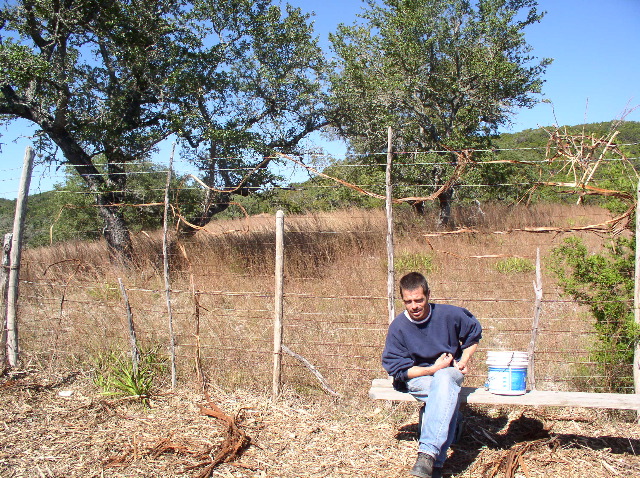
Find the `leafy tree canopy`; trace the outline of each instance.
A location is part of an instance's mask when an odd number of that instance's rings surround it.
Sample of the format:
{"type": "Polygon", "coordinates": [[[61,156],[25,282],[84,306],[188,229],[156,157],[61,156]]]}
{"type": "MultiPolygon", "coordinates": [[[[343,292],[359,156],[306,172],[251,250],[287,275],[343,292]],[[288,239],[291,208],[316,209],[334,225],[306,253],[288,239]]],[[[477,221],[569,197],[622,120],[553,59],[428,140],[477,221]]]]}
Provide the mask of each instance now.
{"type": "Polygon", "coordinates": [[[384,147],[387,126],[392,126],[400,137],[401,148],[431,149],[442,143],[452,146],[472,147],[475,138],[485,137],[496,132],[498,127],[507,123],[515,108],[531,106],[536,103],[535,94],[540,92],[543,74],[550,60],[537,61],[530,53],[531,47],[524,41],[524,28],[542,19],[533,0],[385,0],[381,3],[370,0],[368,10],[362,15],[363,23],[350,26],[341,25],[331,40],[338,58],[338,69],[332,77],[332,99],[339,108],[337,127],[339,134],[348,139],[354,150],[368,153],[384,147]]]}
{"type": "MultiPolygon", "coordinates": [[[[370,0],[361,22],[350,26],[341,25],[331,39],[337,58],[337,69],[331,77],[331,99],[336,109],[334,124],[338,135],[346,139],[354,152],[364,154],[386,149],[386,130],[391,125],[396,136],[395,147],[403,151],[430,151],[451,148],[469,148],[487,143],[500,126],[506,124],[516,108],[533,106],[541,88],[543,75],[550,59],[536,60],[524,38],[524,28],[542,19],[533,0],[384,0],[380,2],[370,0]]],[[[396,177],[405,183],[432,184],[432,193],[449,176],[458,162],[456,155],[443,153],[441,160],[425,166],[396,169],[396,177]]],[[[440,196],[440,225],[450,225],[450,205],[454,190],[448,188],[440,196]]],[[[364,156],[360,161],[371,162],[371,158],[364,156]]]]}
{"type": "MultiPolygon", "coordinates": [[[[273,147],[293,148],[299,139],[322,124],[322,102],[311,99],[319,92],[323,66],[319,48],[312,36],[308,16],[288,6],[284,12],[268,0],[150,0],[118,0],[106,3],[93,0],[21,0],[5,4],[0,10],[0,119],[6,123],[20,117],[37,125],[38,150],[49,162],[58,160],[75,169],[95,198],[108,243],[116,254],[127,259],[132,253],[128,227],[122,212],[116,205],[121,203],[127,179],[124,164],[146,158],[163,139],[175,134],[196,150],[194,158],[204,160],[198,149],[208,143],[209,184],[214,187],[217,181],[226,187],[237,179],[227,172],[235,166],[246,166],[249,153],[266,154],[273,147]],[[235,157],[236,164],[217,164],[212,157],[235,157]],[[97,157],[105,158],[105,168],[97,167],[97,157]]],[[[256,179],[263,182],[269,178],[264,174],[256,179]]]]}

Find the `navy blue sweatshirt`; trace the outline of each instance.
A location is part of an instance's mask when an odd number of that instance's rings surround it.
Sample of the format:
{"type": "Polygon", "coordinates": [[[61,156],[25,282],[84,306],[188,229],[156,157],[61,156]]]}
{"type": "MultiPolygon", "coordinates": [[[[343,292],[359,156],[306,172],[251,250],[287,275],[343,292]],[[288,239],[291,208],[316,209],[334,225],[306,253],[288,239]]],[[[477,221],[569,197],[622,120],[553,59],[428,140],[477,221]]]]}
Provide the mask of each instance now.
{"type": "Polygon", "coordinates": [[[402,389],[408,379],[406,371],[413,366],[432,366],[442,353],[451,353],[455,360],[459,360],[462,354],[462,350],[474,344],[478,343],[482,335],[481,325],[475,317],[466,309],[451,305],[430,303],[429,319],[418,324],[412,322],[404,312],[398,315],[389,326],[384,350],[382,356],[382,366],[394,379],[394,387],[402,389]]]}

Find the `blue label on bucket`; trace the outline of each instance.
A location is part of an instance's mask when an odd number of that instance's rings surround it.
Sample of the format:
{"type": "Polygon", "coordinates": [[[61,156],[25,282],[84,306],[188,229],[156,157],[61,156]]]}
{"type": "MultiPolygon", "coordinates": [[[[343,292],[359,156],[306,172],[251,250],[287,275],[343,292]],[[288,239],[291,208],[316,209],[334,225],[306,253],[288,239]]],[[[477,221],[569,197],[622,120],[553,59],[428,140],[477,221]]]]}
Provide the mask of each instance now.
{"type": "Polygon", "coordinates": [[[489,367],[488,381],[489,391],[496,393],[523,392],[526,390],[526,368],[510,367],[493,367],[489,367]]]}

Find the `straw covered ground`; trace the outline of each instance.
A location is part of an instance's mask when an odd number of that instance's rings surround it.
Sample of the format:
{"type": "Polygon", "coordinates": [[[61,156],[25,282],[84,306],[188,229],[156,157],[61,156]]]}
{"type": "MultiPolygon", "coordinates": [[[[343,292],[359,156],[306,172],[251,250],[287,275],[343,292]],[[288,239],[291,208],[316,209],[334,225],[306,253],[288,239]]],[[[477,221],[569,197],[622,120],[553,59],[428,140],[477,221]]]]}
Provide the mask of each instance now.
{"type": "MultiPolygon", "coordinates": [[[[130,399],[106,398],[98,393],[88,372],[80,371],[53,376],[35,370],[0,381],[0,405],[3,411],[0,432],[0,476],[7,477],[346,477],[406,477],[416,452],[417,404],[388,404],[380,402],[301,397],[287,390],[275,403],[267,397],[244,390],[226,391],[211,387],[207,397],[196,386],[156,393],[147,408],[130,399]]],[[[467,424],[460,443],[453,449],[445,469],[445,476],[464,477],[640,477],[640,427],[630,412],[611,416],[606,413],[579,409],[496,409],[476,407],[464,409],[467,424]]]]}

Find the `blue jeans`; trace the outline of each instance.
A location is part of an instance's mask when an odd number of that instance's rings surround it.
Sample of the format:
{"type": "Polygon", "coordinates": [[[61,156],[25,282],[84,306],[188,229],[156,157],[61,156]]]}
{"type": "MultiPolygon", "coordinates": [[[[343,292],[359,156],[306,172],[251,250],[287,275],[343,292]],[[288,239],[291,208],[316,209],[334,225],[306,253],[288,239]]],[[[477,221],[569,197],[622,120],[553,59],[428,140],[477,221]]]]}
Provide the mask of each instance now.
{"type": "Polygon", "coordinates": [[[407,383],[408,390],[416,399],[425,403],[421,413],[421,427],[418,451],[429,454],[435,458],[434,466],[442,467],[447,456],[447,451],[455,437],[459,405],[458,398],[464,376],[461,372],[454,367],[448,367],[439,370],[432,376],[423,376],[410,379],[407,383]]]}

